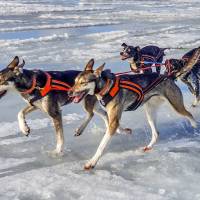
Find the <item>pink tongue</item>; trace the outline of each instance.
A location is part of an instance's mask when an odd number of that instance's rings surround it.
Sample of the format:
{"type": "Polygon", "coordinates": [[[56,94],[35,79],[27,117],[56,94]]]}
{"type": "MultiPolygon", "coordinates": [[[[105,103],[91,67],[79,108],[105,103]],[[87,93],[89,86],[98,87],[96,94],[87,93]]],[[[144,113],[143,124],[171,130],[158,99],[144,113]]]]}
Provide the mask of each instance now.
{"type": "Polygon", "coordinates": [[[73,101],[75,102],[73,103],[78,103],[80,98],[78,95],[77,97],[75,97],[73,101]]]}

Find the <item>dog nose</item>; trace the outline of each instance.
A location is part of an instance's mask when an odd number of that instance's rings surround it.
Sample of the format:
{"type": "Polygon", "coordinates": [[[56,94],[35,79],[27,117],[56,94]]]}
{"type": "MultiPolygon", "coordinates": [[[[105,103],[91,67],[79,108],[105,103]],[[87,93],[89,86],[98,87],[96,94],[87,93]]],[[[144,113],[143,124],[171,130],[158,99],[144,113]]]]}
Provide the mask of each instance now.
{"type": "Polygon", "coordinates": [[[120,52],[121,57],[123,54],[123,52],[120,52]]]}

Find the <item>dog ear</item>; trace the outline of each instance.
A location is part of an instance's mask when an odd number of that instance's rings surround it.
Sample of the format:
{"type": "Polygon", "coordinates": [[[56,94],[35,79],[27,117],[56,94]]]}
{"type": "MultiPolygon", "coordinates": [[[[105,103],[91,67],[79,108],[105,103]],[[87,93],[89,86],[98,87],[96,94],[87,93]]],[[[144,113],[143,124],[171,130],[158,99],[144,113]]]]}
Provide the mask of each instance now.
{"type": "Polygon", "coordinates": [[[121,47],[122,46],[123,47],[127,47],[128,45],[126,43],[122,43],[121,47]]]}
{"type": "Polygon", "coordinates": [[[94,71],[94,73],[98,78],[100,76],[104,68],[105,64],[104,62],[103,64],[94,71]]]}
{"type": "Polygon", "coordinates": [[[7,67],[7,68],[14,69],[17,65],[18,67],[19,62],[19,58],[20,57],[16,56],[15,57],[12,61],[7,67]]]}
{"type": "Polygon", "coordinates": [[[25,64],[25,63],[24,59],[23,62],[19,65],[15,67],[13,71],[14,71],[14,72],[17,76],[23,73],[23,68],[25,64]]]}
{"type": "Polygon", "coordinates": [[[88,70],[90,71],[93,70],[94,61],[93,57],[92,60],[91,58],[87,64],[86,63],[85,71],[89,71],[88,70]]]}
{"type": "Polygon", "coordinates": [[[25,63],[24,59],[23,61],[19,66],[18,64],[18,68],[23,68],[25,64],[25,63]]]}

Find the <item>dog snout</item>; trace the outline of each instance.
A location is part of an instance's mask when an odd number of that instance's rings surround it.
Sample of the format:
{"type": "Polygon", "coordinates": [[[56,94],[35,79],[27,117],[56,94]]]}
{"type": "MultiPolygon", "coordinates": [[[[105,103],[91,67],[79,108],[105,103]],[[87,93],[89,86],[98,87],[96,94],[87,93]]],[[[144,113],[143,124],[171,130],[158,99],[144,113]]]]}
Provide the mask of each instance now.
{"type": "Polygon", "coordinates": [[[68,93],[69,97],[73,97],[73,88],[70,88],[72,89],[68,91],[68,93]]]}

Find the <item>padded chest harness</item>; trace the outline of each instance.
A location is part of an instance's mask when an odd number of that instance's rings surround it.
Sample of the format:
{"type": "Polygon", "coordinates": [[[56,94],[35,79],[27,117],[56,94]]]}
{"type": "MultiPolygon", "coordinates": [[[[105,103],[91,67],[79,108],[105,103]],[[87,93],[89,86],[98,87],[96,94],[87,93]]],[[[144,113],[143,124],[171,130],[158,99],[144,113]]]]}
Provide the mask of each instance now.
{"type": "MultiPolygon", "coordinates": [[[[158,56],[153,56],[145,54],[140,55],[140,60],[141,62],[139,66],[140,68],[144,68],[145,67],[144,63],[143,63],[146,59],[151,61],[154,62],[155,62],[162,56],[163,52],[163,51],[160,50],[157,55],[158,56]]],[[[158,66],[159,66],[159,64],[155,64],[158,66]]]]}
{"type": "Polygon", "coordinates": [[[98,94],[102,97],[101,101],[100,101],[103,106],[106,106],[118,93],[120,89],[120,88],[127,89],[131,91],[137,95],[137,97],[136,101],[131,104],[126,110],[126,111],[135,110],[140,106],[143,101],[144,97],[144,95],[154,88],[155,87],[164,80],[166,79],[166,76],[161,76],[159,77],[149,85],[145,88],[143,88],[138,84],[135,83],[131,81],[125,80],[120,80],[120,76],[115,76],[114,82],[108,93],[107,90],[111,81],[109,80],[111,79],[107,79],[107,82],[104,87],[98,94]]]}
{"type": "Polygon", "coordinates": [[[24,91],[21,91],[22,94],[30,94],[36,89],[38,89],[40,93],[41,96],[43,97],[49,93],[50,91],[54,90],[65,91],[69,91],[71,88],[72,87],[68,84],[64,82],[57,80],[52,79],[51,75],[49,73],[45,72],[44,72],[46,76],[47,80],[46,79],[46,83],[43,88],[38,87],[37,84],[36,75],[33,76],[32,84],[31,88],[28,89],[24,91]]]}

